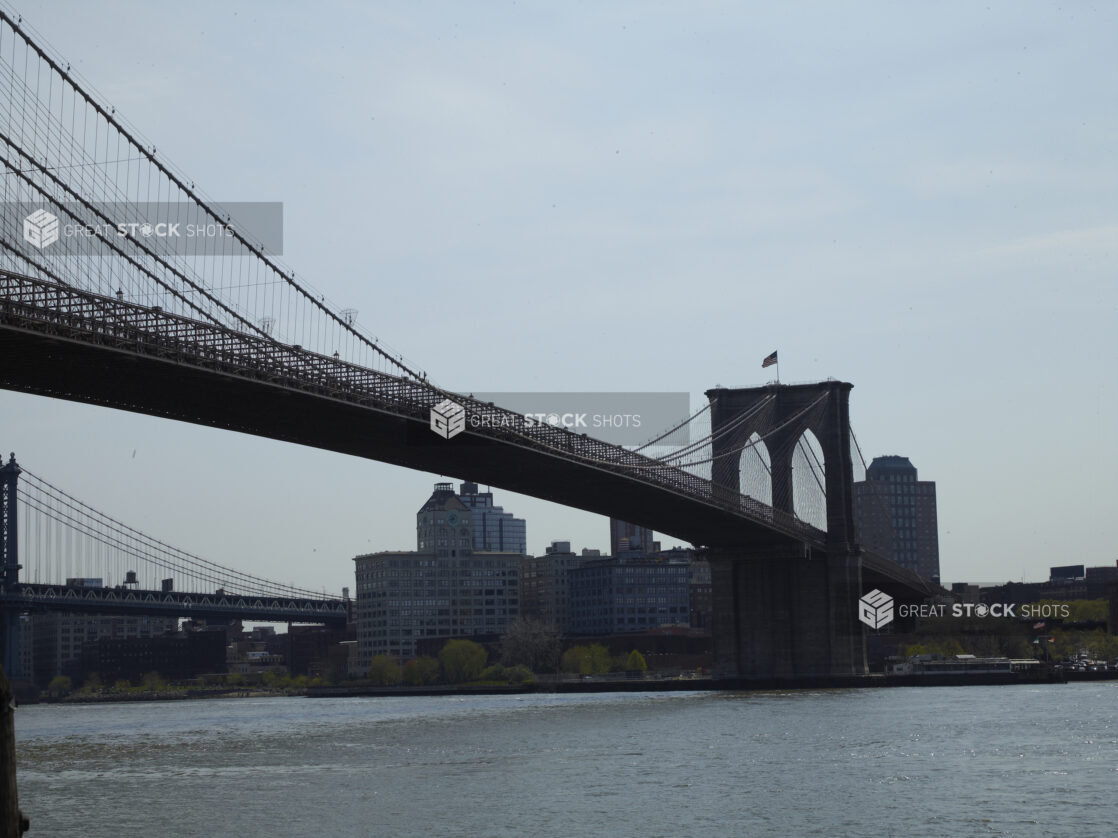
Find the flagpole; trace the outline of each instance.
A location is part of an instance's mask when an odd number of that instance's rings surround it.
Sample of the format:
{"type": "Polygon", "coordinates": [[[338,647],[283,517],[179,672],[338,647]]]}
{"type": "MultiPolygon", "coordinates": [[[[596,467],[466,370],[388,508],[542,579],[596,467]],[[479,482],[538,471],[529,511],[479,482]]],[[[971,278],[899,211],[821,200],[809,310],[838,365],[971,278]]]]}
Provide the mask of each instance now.
{"type": "Polygon", "coordinates": [[[771,365],[776,365],[776,383],[779,384],[779,356],[777,351],[775,351],[764,358],[762,362],[762,369],[766,368],[771,365]]]}

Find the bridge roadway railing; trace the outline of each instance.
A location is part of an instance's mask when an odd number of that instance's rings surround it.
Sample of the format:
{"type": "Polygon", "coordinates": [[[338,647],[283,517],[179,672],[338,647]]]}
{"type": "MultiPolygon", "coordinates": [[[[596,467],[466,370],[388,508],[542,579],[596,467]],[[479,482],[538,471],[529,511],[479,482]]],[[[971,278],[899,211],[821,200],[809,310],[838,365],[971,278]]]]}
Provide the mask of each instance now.
{"type": "Polygon", "coordinates": [[[52,610],[129,613],[162,613],[201,617],[219,615],[264,621],[287,621],[304,623],[345,622],[350,604],[340,599],[317,600],[300,598],[238,594],[220,591],[210,594],[154,591],[126,588],[84,587],[31,583],[18,583],[0,592],[0,607],[29,608],[37,607],[52,610]]]}
{"type": "Polygon", "coordinates": [[[0,270],[0,324],[173,361],[338,399],[427,423],[431,408],[447,397],[465,408],[470,432],[574,460],[691,498],[802,540],[823,544],[825,533],[793,516],[679,468],[612,444],[545,423],[532,422],[520,414],[469,397],[442,390],[425,381],[413,381],[312,352],[268,338],[241,333],[216,324],[196,320],[45,280],[0,270]]]}

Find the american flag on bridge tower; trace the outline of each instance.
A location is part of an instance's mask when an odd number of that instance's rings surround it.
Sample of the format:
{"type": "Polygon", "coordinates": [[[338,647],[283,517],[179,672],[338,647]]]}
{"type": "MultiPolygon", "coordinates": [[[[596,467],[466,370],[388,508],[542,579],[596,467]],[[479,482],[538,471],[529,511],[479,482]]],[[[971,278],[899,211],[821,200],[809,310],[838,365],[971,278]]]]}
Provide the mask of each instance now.
{"type": "Polygon", "coordinates": [[[762,368],[766,368],[770,366],[774,365],[778,363],[778,352],[774,351],[763,360],[762,364],[762,368]]]}

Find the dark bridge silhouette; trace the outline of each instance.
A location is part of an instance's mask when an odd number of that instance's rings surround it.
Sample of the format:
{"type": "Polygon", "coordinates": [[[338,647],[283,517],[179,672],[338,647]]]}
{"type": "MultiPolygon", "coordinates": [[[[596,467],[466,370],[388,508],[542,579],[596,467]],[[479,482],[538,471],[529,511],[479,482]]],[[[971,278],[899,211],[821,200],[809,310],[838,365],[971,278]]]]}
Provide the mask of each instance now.
{"type": "Polygon", "coordinates": [[[99,405],[273,438],[440,474],[455,475],[570,506],[638,522],[698,545],[825,543],[826,534],[787,511],[776,510],[741,493],[667,463],[565,429],[528,421],[522,415],[423,383],[379,372],[292,346],[30,277],[0,272],[0,385],[7,389],[99,405]],[[448,440],[430,431],[431,408],[449,396],[467,411],[466,430],[448,440]]]}
{"type": "Polygon", "coordinates": [[[0,273],[0,387],[104,406],[274,438],[423,470],[476,480],[589,511],[625,518],[707,548],[713,566],[716,601],[716,649],[722,673],[762,677],[856,673],[864,670],[862,631],[855,612],[864,568],[876,586],[907,598],[927,596],[932,586],[891,562],[861,553],[854,542],[848,409],[849,384],[839,382],[712,391],[715,483],[659,461],[559,428],[525,422],[522,416],[417,382],[369,370],[294,347],[33,278],[0,273]],[[821,531],[795,518],[788,500],[784,509],[767,506],[738,492],[740,452],[751,434],[769,437],[775,498],[790,498],[791,451],[806,429],[822,442],[826,463],[827,531],[821,531]],[[447,440],[429,430],[431,407],[448,396],[461,402],[470,418],[464,432],[447,440]],[[754,409],[763,401],[770,405],[764,416],[754,409]]]}
{"type": "Polygon", "coordinates": [[[59,612],[136,617],[140,615],[226,621],[231,620],[322,624],[340,628],[351,618],[351,600],[271,581],[203,559],[167,544],[101,512],[23,468],[12,453],[7,463],[0,464],[0,656],[6,674],[23,678],[20,648],[21,614],[37,612],[59,612]]]}
{"type": "Polygon", "coordinates": [[[27,204],[0,204],[0,387],[247,433],[476,481],[650,527],[707,549],[714,569],[716,654],[721,674],[751,677],[841,675],[864,673],[864,644],[856,603],[866,583],[908,598],[922,598],[934,589],[890,561],[861,552],[853,529],[848,384],[831,380],[812,385],[711,391],[711,434],[689,449],[693,457],[652,457],[544,424],[439,387],[359,327],[353,310],[338,310],[300,283],[219,206],[208,200],[71,77],[67,66],[36,45],[12,19],[0,12],[0,42],[12,44],[0,61],[14,83],[0,93],[0,155],[11,187],[27,204]],[[164,239],[117,233],[115,212],[138,210],[154,191],[171,213],[231,231],[214,256],[184,251],[164,239]],[[794,448],[809,431],[823,448],[819,485],[825,496],[825,530],[796,516],[791,464],[794,448]],[[771,459],[771,506],[740,490],[741,452],[763,444],[771,459]],[[466,430],[448,439],[430,431],[432,408],[447,398],[463,408],[466,430]],[[73,228],[94,231],[91,236],[62,235],[73,228]]]}

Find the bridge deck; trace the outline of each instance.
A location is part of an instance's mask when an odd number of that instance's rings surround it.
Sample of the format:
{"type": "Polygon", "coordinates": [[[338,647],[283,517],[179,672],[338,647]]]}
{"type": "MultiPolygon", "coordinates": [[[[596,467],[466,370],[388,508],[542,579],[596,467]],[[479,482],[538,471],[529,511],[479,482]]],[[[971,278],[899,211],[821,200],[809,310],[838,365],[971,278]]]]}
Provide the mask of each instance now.
{"type": "Polygon", "coordinates": [[[0,273],[0,387],[101,405],[269,437],[488,484],[581,509],[622,518],[698,544],[824,544],[825,534],[793,517],[692,474],[607,443],[546,425],[528,425],[520,415],[452,393],[478,421],[448,441],[428,430],[430,408],[448,395],[426,384],[379,373],[279,343],[53,283],[9,273],[0,273]]]}
{"type": "Polygon", "coordinates": [[[259,597],[220,593],[205,594],[113,588],[78,588],[74,586],[21,583],[0,594],[0,609],[65,611],[85,613],[162,615],[204,619],[225,619],[236,618],[262,622],[281,622],[345,624],[350,604],[342,600],[315,600],[278,597],[259,597]]]}

